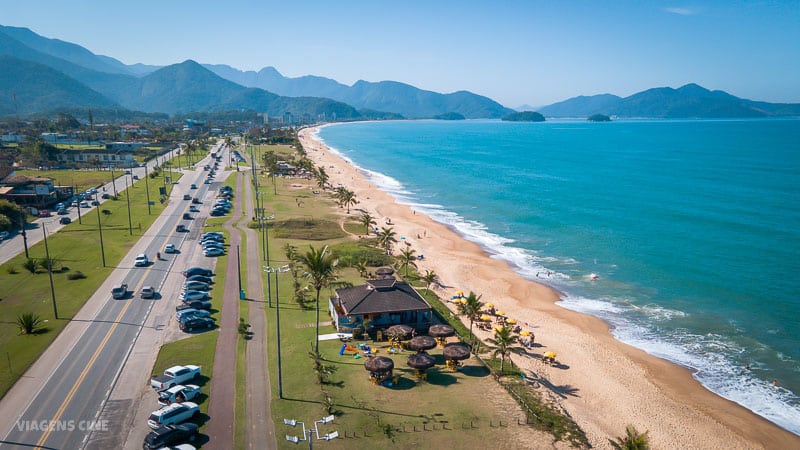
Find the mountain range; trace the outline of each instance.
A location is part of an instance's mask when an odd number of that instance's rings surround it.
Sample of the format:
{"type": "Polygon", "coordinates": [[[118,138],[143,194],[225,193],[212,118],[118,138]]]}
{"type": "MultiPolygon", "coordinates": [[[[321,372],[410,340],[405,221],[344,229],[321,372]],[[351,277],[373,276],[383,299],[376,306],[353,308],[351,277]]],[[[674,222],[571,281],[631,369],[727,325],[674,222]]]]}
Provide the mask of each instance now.
{"type": "MultiPolygon", "coordinates": [[[[27,114],[64,109],[87,108],[125,110],[173,114],[249,110],[276,116],[286,113],[343,120],[383,118],[428,118],[459,114],[467,118],[499,118],[514,112],[489,98],[466,91],[444,94],[425,90],[397,81],[371,82],[360,80],[350,86],[319,76],[286,77],[273,67],[266,67],[258,71],[242,71],[226,65],[197,63],[191,60],[163,67],[140,64],[129,65],[109,56],[97,55],[77,44],[43,37],[27,28],[0,26],[0,115],[27,114]]],[[[742,99],[720,91],[710,91],[693,83],[677,89],[667,88],[650,89],[624,98],[609,94],[577,97],[537,109],[544,115],[550,117],[587,117],[596,113],[624,117],[755,117],[779,115],[800,115],[800,104],[775,104],[742,99]]]]}

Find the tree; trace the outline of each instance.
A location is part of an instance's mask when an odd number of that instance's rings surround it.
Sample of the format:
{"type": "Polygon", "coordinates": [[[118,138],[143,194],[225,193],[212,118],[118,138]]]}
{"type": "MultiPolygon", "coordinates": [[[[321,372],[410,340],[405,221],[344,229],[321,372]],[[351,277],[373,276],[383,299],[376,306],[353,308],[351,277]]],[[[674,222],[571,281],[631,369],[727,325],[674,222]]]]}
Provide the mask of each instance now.
{"type": "Polygon", "coordinates": [[[367,272],[367,266],[365,261],[359,261],[355,263],[354,267],[358,272],[360,277],[365,277],[367,272]]]}
{"type": "Polygon", "coordinates": [[[359,223],[364,226],[366,231],[366,235],[369,236],[370,232],[372,226],[377,224],[374,217],[367,212],[363,212],[359,219],[359,223]]]}
{"type": "Polygon", "coordinates": [[[511,327],[506,326],[496,327],[494,337],[487,340],[496,347],[493,352],[493,356],[500,355],[501,359],[500,372],[503,373],[505,359],[510,354],[512,346],[518,341],[518,336],[512,333],[511,327]]]}
{"type": "Polygon", "coordinates": [[[408,269],[410,265],[417,269],[415,252],[416,251],[409,247],[407,247],[402,249],[399,259],[400,266],[404,268],[404,275],[407,279],[408,275],[408,269]]]}
{"type": "Polygon", "coordinates": [[[343,187],[339,187],[337,190],[337,199],[340,207],[347,207],[347,214],[351,213],[350,212],[350,207],[355,205],[358,203],[355,193],[343,187]]]}
{"type": "Polygon", "coordinates": [[[425,273],[421,279],[426,283],[426,289],[425,293],[427,294],[432,283],[438,283],[438,276],[435,272],[430,270],[426,270],[425,273]]]}
{"type": "Polygon", "coordinates": [[[620,450],[646,450],[650,449],[648,431],[640,434],[633,425],[626,425],[626,435],[623,437],[617,437],[616,441],[609,439],[609,441],[613,448],[620,450]]]}
{"type": "Polygon", "coordinates": [[[327,286],[332,282],[336,280],[336,273],[338,261],[329,251],[327,245],[321,249],[317,249],[313,246],[309,246],[309,251],[299,257],[299,261],[306,266],[306,271],[303,275],[309,279],[316,292],[316,323],[315,352],[318,352],[319,336],[319,299],[321,289],[327,286]]]}
{"type": "Polygon", "coordinates": [[[329,177],[324,168],[325,167],[318,167],[315,172],[314,175],[317,180],[318,184],[321,189],[325,189],[328,181],[329,177]]]}
{"type": "Polygon", "coordinates": [[[396,237],[396,233],[392,227],[387,228],[383,226],[378,234],[378,242],[386,251],[389,256],[392,253],[391,250],[393,246],[397,241],[396,237]]]}
{"type": "Polygon", "coordinates": [[[28,312],[29,313],[23,313],[18,316],[16,320],[16,323],[20,331],[20,334],[27,334],[25,335],[35,334],[41,330],[43,322],[40,316],[36,314],[28,312]]]}
{"type": "Polygon", "coordinates": [[[474,342],[473,341],[472,327],[475,320],[482,312],[484,305],[484,303],[480,301],[482,295],[476,295],[474,292],[470,291],[469,295],[465,298],[465,302],[459,304],[458,308],[460,313],[468,318],[470,322],[470,326],[469,330],[470,334],[470,343],[474,342]]]}

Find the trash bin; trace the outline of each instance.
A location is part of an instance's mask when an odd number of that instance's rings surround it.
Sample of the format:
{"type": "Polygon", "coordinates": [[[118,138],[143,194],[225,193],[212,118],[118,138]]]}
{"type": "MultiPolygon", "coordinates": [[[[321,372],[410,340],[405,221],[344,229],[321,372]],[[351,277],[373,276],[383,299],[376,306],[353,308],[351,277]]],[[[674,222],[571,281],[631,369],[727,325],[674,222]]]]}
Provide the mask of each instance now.
{"type": "Polygon", "coordinates": [[[240,300],[244,300],[246,299],[246,295],[244,290],[242,288],[240,291],[240,300]]]}

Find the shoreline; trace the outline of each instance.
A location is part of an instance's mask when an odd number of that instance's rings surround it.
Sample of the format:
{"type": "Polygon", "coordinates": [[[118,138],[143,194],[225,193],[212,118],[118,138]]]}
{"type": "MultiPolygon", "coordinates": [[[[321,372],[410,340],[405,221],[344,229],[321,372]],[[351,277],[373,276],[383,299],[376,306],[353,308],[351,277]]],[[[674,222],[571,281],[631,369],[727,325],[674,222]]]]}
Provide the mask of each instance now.
{"type": "MultiPolygon", "coordinates": [[[[341,183],[355,192],[361,207],[377,217],[378,226],[392,226],[399,236],[408,236],[407,245],[427,257],[418,263],[420,271],[434,270],[445,287],[432,286],[439,296],[448,299],[458,290],[477,292],[485,303],[491,302],[534,332],[539,346],[533,349],[537,355],[552,350],[559,354],[560,368],[544,366],[538,358],[514,356],[514,362],[524,369],[539,373],[557,388],[551,395],[579,424],[594,447],[609,448],[608,439],[624,434],[625,426],[632,423],[640,432],[649,431],[652,448],[784,448],[800,446],[800,438],[737,404],[709,391],[693,378],[689,370],[616,340],[610,332],[608,324],[600,319],[557,306],[560,296],[552,288],[521,277],[507,262],[494,258],[479,245],[464,238],[455,230],[397,201],[389,194],[376,188],[354,165],[332,152],[321,142],[314,139],[317,127],[301,130],[298,134],[308,156],[318,166],[326,167],[332,185],[341,183]]],[[[490,336],[488,332],[474,330],[482,340],[490,336]]]]}

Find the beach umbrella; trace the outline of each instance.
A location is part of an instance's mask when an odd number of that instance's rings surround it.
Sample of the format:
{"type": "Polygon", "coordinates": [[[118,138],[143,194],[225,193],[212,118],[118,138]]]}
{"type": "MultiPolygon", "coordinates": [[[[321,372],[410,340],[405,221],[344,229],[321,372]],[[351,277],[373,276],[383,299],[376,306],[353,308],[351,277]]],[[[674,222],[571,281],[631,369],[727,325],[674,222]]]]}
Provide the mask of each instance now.
{"type": "Polygon", "coordinates": [[[450,325],[444,324],[438,324],[432,325],[429,329],[428,334],[436,338],[442,338],[452,336],[455,334],[455,330],[450,325]]]}
{"type": "Polygon", "coordinates": [[[414,350],[418,351],[418,352],[435,348],[437,345],[436,341],[432,337],[424,335],[413,337],[409,342],[409,347],[414,350]]]}
{"type": "Polygon", "coordinates": [[[524,330],[519,334],[522,336],[523,336],[527,337],[531,335],[530,331],[526,330],[524,330]]]}
{"type": "Polygon", "coordinates": [[[494,304],[492,303],[488,303],[484,305],[486,306],[484,307],[489,308],[494,308],[494,304]]]}
{"type": "Polygon", "coordinates": [[[500,325],[495,327],[494,326],[494,330],[498,332],[502,332],[504,328],[504,326],[500,325]]]}
{"type": "Polygon", "coordinates": [[[498,316],[505,316],[505,312],[501,310],[502,311],[497,311],[495,314],[498,316]]]}
{"type": "Polygon", "coordinates": [[[515,319],[511,318],[507,320],[506,319],[506,323],[512,325],[516,324],[517,323],[515,319]]]}
{"type": "Polygon", "coordinates": [[[443,355],[446,360],[454,360],[456,361],[469,359],[470,355],[470,348],[468,345],[461,343],[452,343],[446,345],[443,351],[443,355]]]}
{"type": "Polygon", "coordinates": [[[435,364],[435,358],[429,354],[423,351],[409,356],[407,364],[411,367],[415,369],[424,371],[434,366],[435,364]]]}
{"type": "Polygon", "coordinates": [[[492,319],[492,317],[486,314],[483,314],[480,318],[481,321],[491,321],[492,319]]]}
{"type": "Polygon", "coordinates": [[[365,369],[371,372],[379,373],[383,373],[392,371],[394,364],[392,359],[387,357],[379,356],[375,356],[377,357],[367,358],[365,362],[365,369]]]}
{"type": "Polygon", "coordinates": [[[548,351],[543,354],[543,358],[544,362],[548,362],[551,363],[555,362],[556,356],[557,356],[556,352],[550,351],[548,351]]]}
{"type": "Polygon", "coordinates": [[[462,297],[463,295],[463,291],[457,291],[456,294],[457,297],[462,297]]]}
{"type": "Polygon", "coordinates": [[[386,334],[393,338],[401,340],[406,339],[413,331],[412,327],[405,325],[399,324],[401,325],[395,325],[391,326],[386,330],[386,334]]]}

